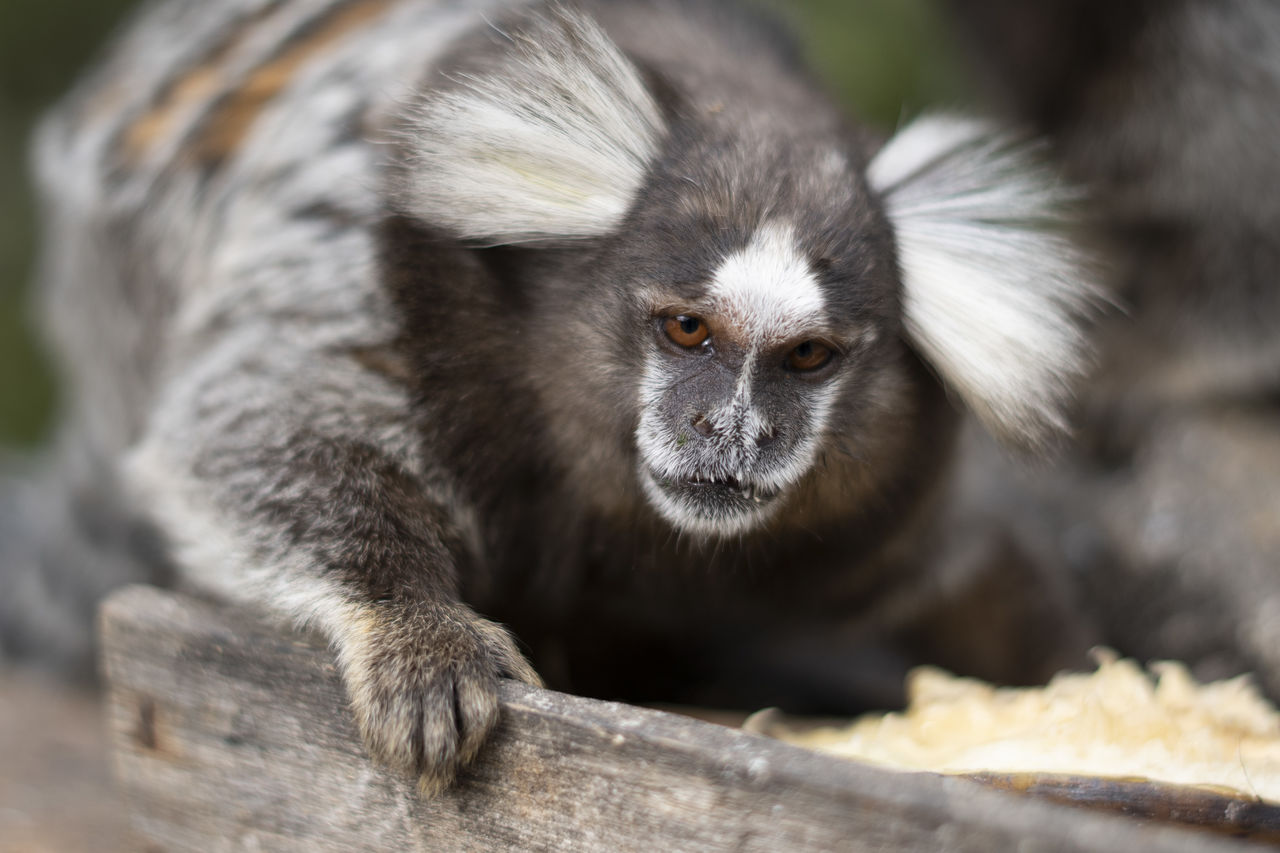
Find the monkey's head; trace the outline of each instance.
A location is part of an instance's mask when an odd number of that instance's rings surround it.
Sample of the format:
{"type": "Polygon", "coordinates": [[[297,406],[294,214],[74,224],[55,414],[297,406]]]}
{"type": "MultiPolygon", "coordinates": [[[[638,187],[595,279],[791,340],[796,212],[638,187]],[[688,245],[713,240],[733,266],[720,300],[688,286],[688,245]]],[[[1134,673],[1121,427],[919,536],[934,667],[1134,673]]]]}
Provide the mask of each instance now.
{"type": "Polygon", "coordinates": [[[471,44],[440,84],[427,89],[406,126],[397,198],[402,211],[468,244],[546,247],[545,280],[527,300],[531,333],[569,342],[547,364],[566,416],[563,431],[596,477],[629,477],[660,515],[681,531],[733,536],[761,526],[823,479],[860,477],[915,413],[907,386],[922,379],[906,365],[918,357],[1000,437],[1035,446],[1061,427],[1061,402],[1085,360],[1081,320],[1095,296],[1077,253],[1060,233],[1064,194],[1021,144],[975,121],[943,116],[917,120],[882,145],[849,125],[787,55],[762,51],[745,74],[727,73],[713,46],[703,55],[680,37],[628,36],[581,13],[551,5],[494,30],[483,48],[471,44]],[[599,452],[618,433],[627,447],[599,452]],[[625,459],[626,473],[609,468],[625,459]]]}

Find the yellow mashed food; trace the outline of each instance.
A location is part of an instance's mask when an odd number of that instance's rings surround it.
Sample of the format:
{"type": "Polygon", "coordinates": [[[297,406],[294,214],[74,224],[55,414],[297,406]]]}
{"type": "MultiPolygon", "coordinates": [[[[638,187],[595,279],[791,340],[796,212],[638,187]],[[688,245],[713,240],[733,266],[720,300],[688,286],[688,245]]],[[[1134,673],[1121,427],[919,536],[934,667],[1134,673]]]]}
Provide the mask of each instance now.
{"type": "Polygon", "coordinates": [[[976,680],[956,677],[935,668],[918,668],[908,676],[908,707],[904,712],[861,717],[848,727],[782,733],[783,739],[823,751],[893,768],[952,773],[1028,773],[1137,779],[1213,788],[1242,796],[1280,802],[1280,716],[1246,676],[1200,685],[1181,663],[1153,663],[1149,673],[1133,662],[1103,653],[1096,673],[1057,675],[1043,688],[998,688],[976,680]]]}

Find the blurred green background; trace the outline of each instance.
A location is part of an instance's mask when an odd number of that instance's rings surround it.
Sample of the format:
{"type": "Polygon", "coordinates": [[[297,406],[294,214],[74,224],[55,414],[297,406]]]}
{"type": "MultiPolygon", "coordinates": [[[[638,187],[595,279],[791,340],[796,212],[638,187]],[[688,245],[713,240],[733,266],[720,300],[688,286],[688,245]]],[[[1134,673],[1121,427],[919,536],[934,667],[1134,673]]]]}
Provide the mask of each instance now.
{"type": "Polygon", "coordinates": [[[29,444],[39,439],[47,428],[54,396],[48,365],[32,338],[26,302],[36,235],[26,164],[27,139],[34,121],[44,107],[66,89],[134,0],[0,0],[0,443],[29,444]]]}
{"type": "MultiPolygon", "coordinates": [[[[50,371],[31,330],[27,302],[36,232],[26,166],[26,141],[39,112],[68,87],[135,0],[0,0],[0,444],[29,445],[38,442],[47,431],[56,399],[50,371]]],[[[813,60],[835,90],[860,117],[886,128],[934,103],[965,103],[970,86],[957,69],[956,53],[930,0],[763,0],[793,21],[805,40],[813,60]]]]}

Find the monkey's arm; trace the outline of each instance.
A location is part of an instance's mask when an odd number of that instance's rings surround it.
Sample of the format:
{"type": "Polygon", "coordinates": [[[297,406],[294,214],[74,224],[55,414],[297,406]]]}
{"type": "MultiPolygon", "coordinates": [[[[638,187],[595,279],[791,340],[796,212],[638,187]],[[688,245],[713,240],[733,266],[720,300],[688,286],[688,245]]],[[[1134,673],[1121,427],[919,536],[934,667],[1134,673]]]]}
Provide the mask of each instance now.
{"type": "Polygon", "coordinates": [[[458,499],[419,452],[407,416],[406,396],[393,380],[360,362],[378,362],[366,352],[340,349],[341,330],[266,324],[230,331],[167,384],[142,444],[128,462],[130,478],[160,522],[189,578],[235,599],[255,602],[321,629],[335,646],[359,725],[373,756],[420,776],[424,787],[438,788],[473,754],[496,719],[495,680],[503,675],[538,681],[503,629],[478,617],[457,599],[458,574],[472,568],[477,557],[473,533],[459,518],[458,499]]]}

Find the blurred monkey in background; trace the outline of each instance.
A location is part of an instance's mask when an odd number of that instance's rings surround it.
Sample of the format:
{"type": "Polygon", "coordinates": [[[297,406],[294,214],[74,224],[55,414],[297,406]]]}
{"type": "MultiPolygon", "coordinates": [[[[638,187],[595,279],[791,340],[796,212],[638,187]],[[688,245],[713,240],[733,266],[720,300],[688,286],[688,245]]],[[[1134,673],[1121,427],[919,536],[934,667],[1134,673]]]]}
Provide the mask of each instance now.
{"type": "Polygon", "coordinates": [[[1088,190],[1108,260],[1110,285],[1127,309],[1104,324],[1099,340],[1100,371],[1085,393],[1081,446],[1050,480],[1062,551],[1072,554],[1086,597],[1097,610],[1109,641],[1138,656],[1180,658],[1197,663],[1205,676],[1255,670],[1272,696],[1280,695],[1280,283],[1280,81],[1280,6],[1267,0],[1138,0],[1116,4],[1100,0],[948,0],[993,100],[1009,116],[1047,136],[1065,175],[1088,190]]]}

